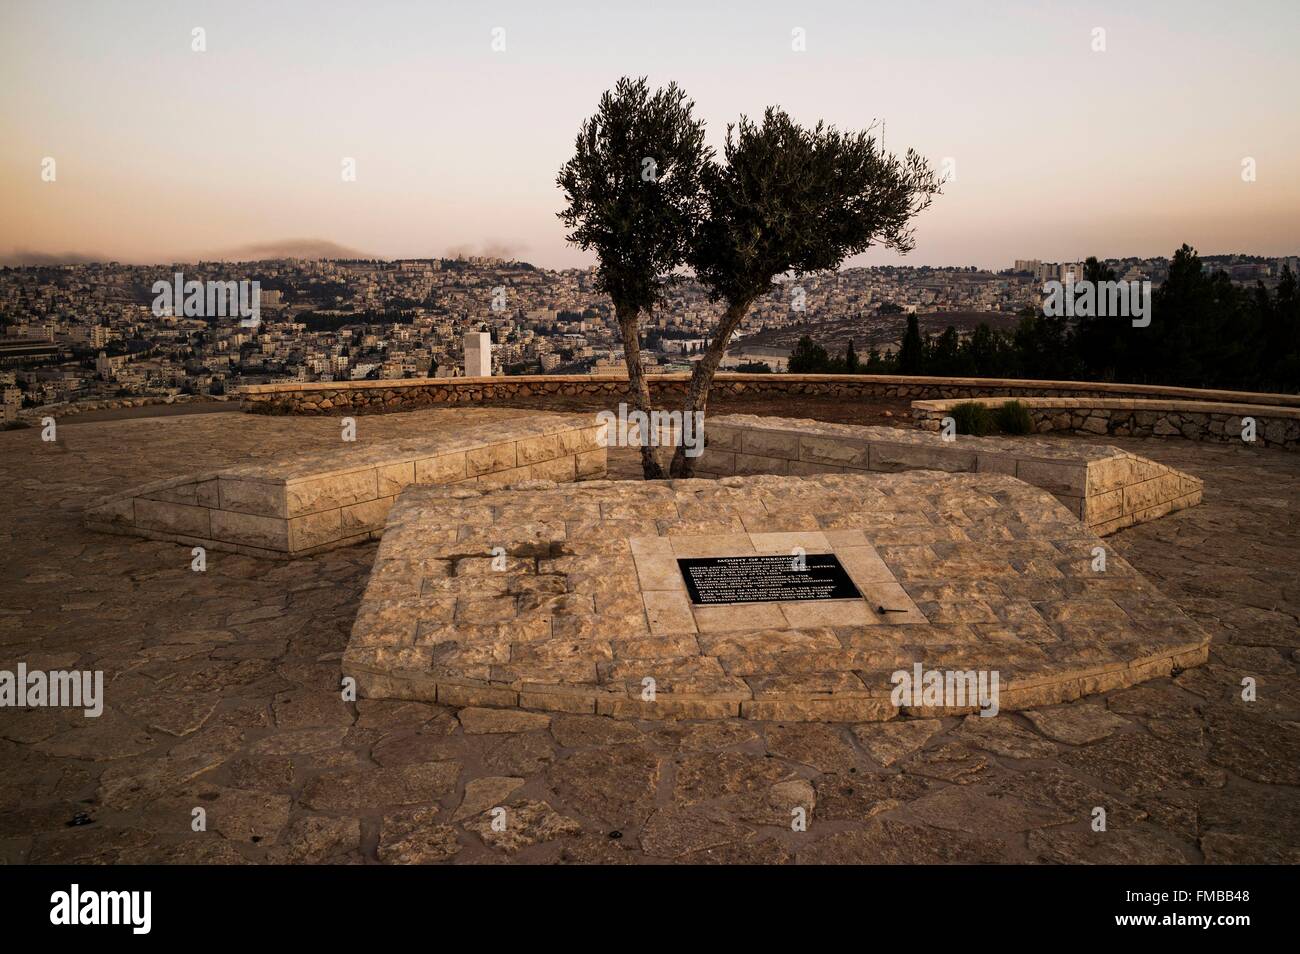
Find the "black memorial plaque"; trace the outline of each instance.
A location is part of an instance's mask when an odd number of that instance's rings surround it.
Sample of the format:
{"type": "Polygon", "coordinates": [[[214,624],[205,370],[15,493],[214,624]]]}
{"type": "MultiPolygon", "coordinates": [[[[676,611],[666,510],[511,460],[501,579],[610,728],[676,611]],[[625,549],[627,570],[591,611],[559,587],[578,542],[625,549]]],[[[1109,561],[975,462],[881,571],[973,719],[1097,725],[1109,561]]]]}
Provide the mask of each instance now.
{"type": "Polygon", "coordinates": [[[761,555],[696,558],[679,558],[677,562],[693,605],[708,605],[761,602],[826,600],[861,598],[861,594],[834,554],[807,554],[802,561],[802,568],[797,568],[794,555],[761,555]]]}

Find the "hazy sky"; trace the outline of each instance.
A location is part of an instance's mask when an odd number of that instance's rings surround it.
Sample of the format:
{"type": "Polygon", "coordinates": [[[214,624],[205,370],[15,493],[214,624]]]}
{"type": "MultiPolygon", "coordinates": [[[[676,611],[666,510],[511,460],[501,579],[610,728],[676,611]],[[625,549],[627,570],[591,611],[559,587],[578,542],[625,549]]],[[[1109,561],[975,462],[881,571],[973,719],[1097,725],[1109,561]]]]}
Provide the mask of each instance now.
{"type": "MultiPolygon", "coordinates": [[[[564,242],[555,176],[602,92],[624,73],[683,84],[719,146],[728,121],[776,103],[800,120],[856,128],[884,118],[887,147],[955,160],[956,178],[919,222],[911,263],[1007,267],[1013,259],[1168,254],[1183,240],[1205,252],[1300,253],[1299,2],[1139,2],[731,2],[643,0],[639,2],[244,2],[0,0],[0,261],[36,252],[156,262],[307,242],[332,243],[382,258],[480,252],[512,255],[552,268],[590,261],[564,242]],[[341,181],[342,158],[356,159],[357,181],[341,181]],[[1242,182],[1242,158],[1256,159],[1257,181],[1242,182]],[[206,30],[207,52],[191,51],[194,27],[206,30]],[[57,181],[41,181],[43,158],[55,158],[57,181]],[[806,53],[790,49],[795,27],[806,31],[806,53]],[[1105,28],[1106,52],[1091,51],[1096,27],[1105,28]],[[490,49],[497,26],[505,30],[506,51],[490,49]]],[[[873,250],[857,261],[866,265],[900,260],[873,250]]]]}

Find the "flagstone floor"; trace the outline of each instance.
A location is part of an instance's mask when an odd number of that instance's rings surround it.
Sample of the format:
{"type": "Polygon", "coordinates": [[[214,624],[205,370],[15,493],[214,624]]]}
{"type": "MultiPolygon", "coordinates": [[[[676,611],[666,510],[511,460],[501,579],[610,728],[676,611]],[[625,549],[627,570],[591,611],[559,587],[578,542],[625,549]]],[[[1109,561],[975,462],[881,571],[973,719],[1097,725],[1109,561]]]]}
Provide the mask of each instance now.
{"type": "MultiPolygon", "coordinates": [[[[1114,440],[1119,446],[1205,479],[1202,505],[1108,537],[1106,543],[1211,635],[1210,662],[1180,674],[1056,707],[980,717],[832,724],[719,719],[660,722],[393,701],[343,702],[338,691],[340,663],[377,545],[341,549],[287,564],[209,552],[206,573],[192,572],[188,548],[85,531],[79,521],[86,502],[149,480],[337,441],[338,421],[207,414],[61,425],[57,443],[41,444],[36,428],[0,433],[0,668],[103,669],[107,708],[98,720],[60,709],[0,710],[0,860],[8,862],[689,862],[1298,862],[1300,854],[1300,455],[1170,441],[1114,440]],[[808,806],[806,831],[792,831],[791,806],[808,806]],[[1090,828],[1097,806],[1106,809],[1107,831],[1090,828]],[[1256,701],[1241,701],[1242,680],[1254,680],[1256,701]],[[195,808],[203,808],[207,831],[192,831],[195,808]]],[[[507,409],[454,409],[359,419],[362,440],[521,413],[507,409]]],[[[633,454],[611,454],[616,476],[637,476],[633,454]]]]}

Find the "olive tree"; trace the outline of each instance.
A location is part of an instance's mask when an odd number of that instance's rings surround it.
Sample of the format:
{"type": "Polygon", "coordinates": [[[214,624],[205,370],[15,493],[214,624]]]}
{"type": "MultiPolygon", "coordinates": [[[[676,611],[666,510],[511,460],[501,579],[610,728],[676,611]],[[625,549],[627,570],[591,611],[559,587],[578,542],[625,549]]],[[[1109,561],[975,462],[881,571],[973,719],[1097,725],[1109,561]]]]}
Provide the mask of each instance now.
{"type": "MultiPolygon", "coordinates": [[[[843,132],[822,123],[804,129],[780,109],[768,108],[760,125],[743,118],[728,128],[722,163],[708,162],[701,177],[706,215],[694,234],[688,260],[712,300],[723,305],[722,315],[708,346],[692,372],[684,414],[705,413],[712,382],[731,337],[757,299],[776,290],[776,277],[836,268],[847,258],[877,244],[905,253],[914,247],[911,219],[929,205],[941,184],[924,159],[909,149],[903,158],[884,152],[870,132],[843,132]]],[[[690,477],[694,462],[679,445],[669,470],[673,477],[690,477]]]]}
{"type": "MultiPolygon", "coordinates": [[[[662,301],[665,289],[683,263],[702,210],[701,173],[713,154],[704,144],[704,122],[692,117],[693,103],[675,83],[652,92],[645,78],[624,78],[602,96],[594,116],[583,122],[576,139],[574,156],[562,167],[557,180],[568,205],[558,215],[569,230],[568,241],[597,254],[597,288],[611,298],[623,342],[633,406],[650,418],[651,396],[640,361],[639,320],[662,301]]],[[[646,479],[664,476],[646,434],[642,434],[642,463],[646,479]]]]}

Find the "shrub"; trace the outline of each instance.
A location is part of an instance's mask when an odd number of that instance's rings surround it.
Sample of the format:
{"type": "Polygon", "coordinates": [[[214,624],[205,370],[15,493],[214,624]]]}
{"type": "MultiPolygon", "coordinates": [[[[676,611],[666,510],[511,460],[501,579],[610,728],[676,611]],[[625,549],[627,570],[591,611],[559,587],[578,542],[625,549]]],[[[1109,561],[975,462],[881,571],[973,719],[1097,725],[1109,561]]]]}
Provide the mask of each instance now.
{"type": "Polygon", "coordinates": [[[955,422],[957,433],[978,436],[983,436],[988,434],[993,430],[994,424],[993,416],[988,407],[981,403],[968,401],[960,403],[952,407],[950,413],[955,422]]]}
{"type": "Polygon", "coordinates": [[[1016,435],[1028,434],[1034,432],[1034,425],[1032,417],[1027,406],[1020,402],[1014,400],[1003,403],[995,412],[994,418],[997,429],[1002,433],[1016,435]]]}

